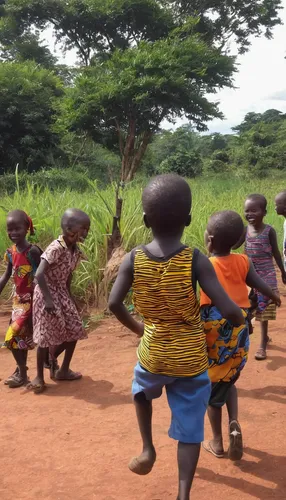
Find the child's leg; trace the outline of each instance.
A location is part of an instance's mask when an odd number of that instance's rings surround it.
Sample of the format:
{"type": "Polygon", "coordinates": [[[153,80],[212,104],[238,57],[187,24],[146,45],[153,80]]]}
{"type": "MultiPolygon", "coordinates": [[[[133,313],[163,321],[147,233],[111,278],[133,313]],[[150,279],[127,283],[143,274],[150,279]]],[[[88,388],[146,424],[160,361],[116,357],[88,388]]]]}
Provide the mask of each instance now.
{"type": "Polygon", "coordinates": [[[226,401],[229,418],[229,445],[228,456],[230,460],[236,461],[241,459],[243,455],[243,444],[241,428],[238,422],[238,399],[236,385],[232,385],[229,391],[227,402],[226,401]]]}
{"type": "Polygon", "coordinates": [[[268,332],[268,321],[261,321],[260,323],[261,333],[261,337],[260,346],[255,355],[256,360],[265,360],[266,358],[266,353],[267,345],[269,341],[268,332]]]}
{"type": "Polygon", "coordinates": [[[187,444],[180,442],[178,444],[178,457],[179,479],[179,492],[177,500],[189,500],[191,488],[199,457],[201,445],[196,443],[194,444],[187,444]]]}
{"type": "Polygon", "coordinates": [[[28,389],[32,390],[36,393],[40,393],[44,391],[46,387],[45,385],[44,376],[44,365],[46,360],[47,352],[48,348],[46,348],[38,347],[37,352],[37,375],[33,381],[28,385],[28,389]]]}
{"type": "Polygon", "coordinates": [[[13,377],[9,380],[8,384],[10,388],[13,388],[20,387],[27,384],[28,380],[27,373],[27,369],[26,365],[27,361],[27,350],[23,349],[11,349],[12,353],[15,360],[17,364],[18,370],[13,377]]]}
{"type": "Polygon", "coordinates": [[[129,464],[129,469],[133,472],[140,475],[145,475],[151,472],[156,459],[156,452],[153,444],[152,431],[152,402],[147,400],[144,393],[142,392],[135,395],[134,400],[138,424],[142,440],[143,447],[141,455],[131,460],[129,464]]]}
{"type": "MultiPolygon", "coordinates": [[[[62,365],[60,369],[56,372],[55,377],[58,380],[71,380],[69,381],[81,379],[82,377],[81,373],[70,370],[70,365],[74,352],[77,342],[75,341],[71,341],[73,342],[65,342],[65,353],[62,365]]],[[[59,355],[60,351],[64,345],[63,343],[59,348],[55,350],[55,355],[59,355]]]]}
{"type": "Polygon", "coordinates": [[[208,415],[212,430],[213,435],[213,439],[208,443],[204,443],[204,448],[210,448],[205,451],[209,451],[219,458],[223,456],[224,452],[222,432],[222,407],[208,406],[208,415]]]}
{"type": "MultiPolygon", "coordinates": [[[[14,378],[19,376],[20,372],[18,364],[16,366],[16,368],[12,375],[7,378],[4,382],[5,385],[9,385],[9,384],[14,378]]],[[[25,362],[25,363],[27,366],[27,362],[28,350],[23,350],[23,354],[25,362]]],[[[26,366],[27,371],[28,369],[28,367],[26,366]]],[[[17,363],[17,361],[15,362],[17,363]]],[[[14,358],[15,360],[15,357],[14,358]]]]}

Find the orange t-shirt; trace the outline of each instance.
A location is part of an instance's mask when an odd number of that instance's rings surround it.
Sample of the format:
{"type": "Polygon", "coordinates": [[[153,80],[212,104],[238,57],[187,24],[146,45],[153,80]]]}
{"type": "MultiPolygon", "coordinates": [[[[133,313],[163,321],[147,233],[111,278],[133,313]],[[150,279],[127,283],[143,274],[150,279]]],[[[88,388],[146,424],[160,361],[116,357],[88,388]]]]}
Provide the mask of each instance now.
{"type": "MultiPolygon", "coordinates": [[[[230,298],[241,308],[250,308],[250,302],[248,296],[248,288],[246,284],[246,278],[249,271],[250,265],[249,259],[247,255],[235,254],[231,254],[224,257],[211,257],[210,260],[215,270],[218,280],[230,298]]],[[[211,304],[210,298],[201,289],[200,304],[202,306],[211,304]]]]}

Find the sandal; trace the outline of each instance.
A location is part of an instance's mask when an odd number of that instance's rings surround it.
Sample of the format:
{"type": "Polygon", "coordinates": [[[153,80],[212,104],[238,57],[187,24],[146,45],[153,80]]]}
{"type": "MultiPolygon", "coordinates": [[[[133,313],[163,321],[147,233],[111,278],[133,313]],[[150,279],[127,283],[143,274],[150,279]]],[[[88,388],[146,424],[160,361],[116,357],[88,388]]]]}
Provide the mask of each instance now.
{"type": "Polygon", "coordinates": [[[71,370],[70,369],[66,375],[62,375],[60,374],[60,370],[57,370],[54,376],[54,379],[60,381],[72,381],[79,380],[82,378],[82,374],[79,372],[74,372],[71,370]]]}
{"type": "Polygon", "coordinates": [[[266,350],[262,348],[259,348],[256,353],[255,355],[255,359],[260,361],[262,360],[266,360],[267,357],[266,350]]]}
{"type": "MultiPolygon", "coordinates": [[[[15,376],[19,375],[19,367],[17,366],[15,370],[12,375],[11,375],[4,381],[4,385],[9,385],[9,382],[13,379],[14,379],[15,376]]],[[[26,367],[26,368],[28,372],[28,367],[26,367]]]]}
{"type": "Polygon", "coordinates": [[[203,449],[207,452],[212,454],[213,455],[217,458],[222,459],[220,458],[224,458],[224,452],[219,453],[215,452],[215,451],[212,446],[210,441],[204,441],[202,444],[203,449]]]}
{"type": "Polygon", "coordinates": [[[228,452],[228,458],[233,461],[240,461],[243,455],[243,444],[241,428],[239,424],[235,419],[234,421],[230,422],[229,427],[229,438],[230,440],[228,452]]]}
{"type": "Polygon", "coordinates": [[[14,377],[9,380],[8,384],[7,384],[9,388],[18,388],[26,385],[30,382],[28,378],[24,378],[20,376],[20,373],[14,375],[14,377]]]}

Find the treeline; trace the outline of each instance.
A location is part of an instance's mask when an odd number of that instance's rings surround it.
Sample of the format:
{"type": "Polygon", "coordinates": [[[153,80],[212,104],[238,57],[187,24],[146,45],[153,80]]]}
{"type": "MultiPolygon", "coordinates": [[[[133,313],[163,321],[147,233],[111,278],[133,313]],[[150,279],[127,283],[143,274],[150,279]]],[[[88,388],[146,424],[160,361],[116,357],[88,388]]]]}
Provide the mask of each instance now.
{"type": "Polygon", "coordinates": [[[284,119],[278,112],[272,125],[261,116],[256,124],[247,116],[245,125],[252,123],[248,130],[237,130],[237,136],[199,136],[199,132],[206,131],[208,121],[222,116],[218,105],[206,97],[221,88],[233,86],[233,76],[236,70],[236,58],[229,53],[228,44],[230,36],[236,43],[237,52],[241,54],[248,50],[251,37],[264,35],[270,39],[274,27],[282,22],[279,16],[282,0],[221,2],[215,0],[184,2],[176,0],[52,0],[0,0],[0,174],[12,174],[18,164],[19,171],[31,174],[42,169],[69,169],[104,183],[120,178],[123,184],[133,179],[139,168],[142,172],[177,171],[190,176],[199,175],[203,170],[222,171],[230,167],[244,168],[261,173],[283,164],[282,153],[277,150],[271,126],[281,126],[284,119]],[[77,53],[77,67],[61,65],[41,39],[46,29],[52,30],[55,41],[63,53],[72,49],[77,53]],[[185,115],[192,126],[173,132],[160,132],[163,120],[173,123],[185,115]]]}
{"type": "Polygon", "coordinates": [[[246,176],[250,175],[260,177],[264,177],[271,174],[275,170],[286,170],[286,115],[275,109],[270,109],[263,113],[248,113],[241,124],[232,129],[232,134],[225,135],[217,133],[206,135],[199,134],[188,125],[181,127],[174,131],[163,131],[156,136],[148,149],[144,162],[144,169],[149,174],[160,173],[174,171],[181,175],[192,177],[203,174],[230,173],[239,173],[246,176]]]}

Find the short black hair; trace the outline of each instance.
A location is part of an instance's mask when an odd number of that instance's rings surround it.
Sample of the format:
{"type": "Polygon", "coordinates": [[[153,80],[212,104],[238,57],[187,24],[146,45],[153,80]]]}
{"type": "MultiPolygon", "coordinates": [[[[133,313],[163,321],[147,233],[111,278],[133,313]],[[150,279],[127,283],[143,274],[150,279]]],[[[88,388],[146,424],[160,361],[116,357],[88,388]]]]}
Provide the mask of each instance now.
{"type": "Polygon", "coordinates": [[[181,176],[174,174],[164,174],[153,178],[144,190],[142,198],[143,208],[148,224],[154,231],[160,234],[176,235],[189,223],[192,200],[191,189],[187,182],[181,176]]]}
{"type": "Polygon", "coordinates": [[[90,221],[90,219],[88,215],[84,212],[78,209],[77,209],[71,208],[73,209],[67,209],[63,215],[61,221],[61,225],[62,229],[72,228],[84,222],[90,221]]]}
{"type": "Polygon", "coordinates": [[[244,226],[243,221],[241,217],[237,212],[227,210],[225,211],[219,211],[213,214],[210,218],[208,222],[207,228],[207,232],[214,238],[214,244],[218,243],[219,247],[227,250],[231,249],[239,240],[242,235],[244,230],[244,226]]]}
{"type": "Polygon", "coordinates": [[[264,210],[268,209],[267,208],[267,200],[264,195],[258,194],[251,194],[247,196],[246,201],[251,201],[255,202],[264,210]]]}
{"type": "Polygon", "coordinates": [[[279,199],[283,200],[283,203],[286,203],[286,190],[285,190],[281,192],[276,195],[275,199],[281,198],[279,199]]]}
{"type": "Polygon", "coordinates": [[[16,209],[18,210],[15,210],[11,211],[7,214],[7,218],[15,219],[21,223],[22,223],[27,226],[27,229],[29,229],[31,225],[31,220],[28,216],[25,211],[16,209]]]}

